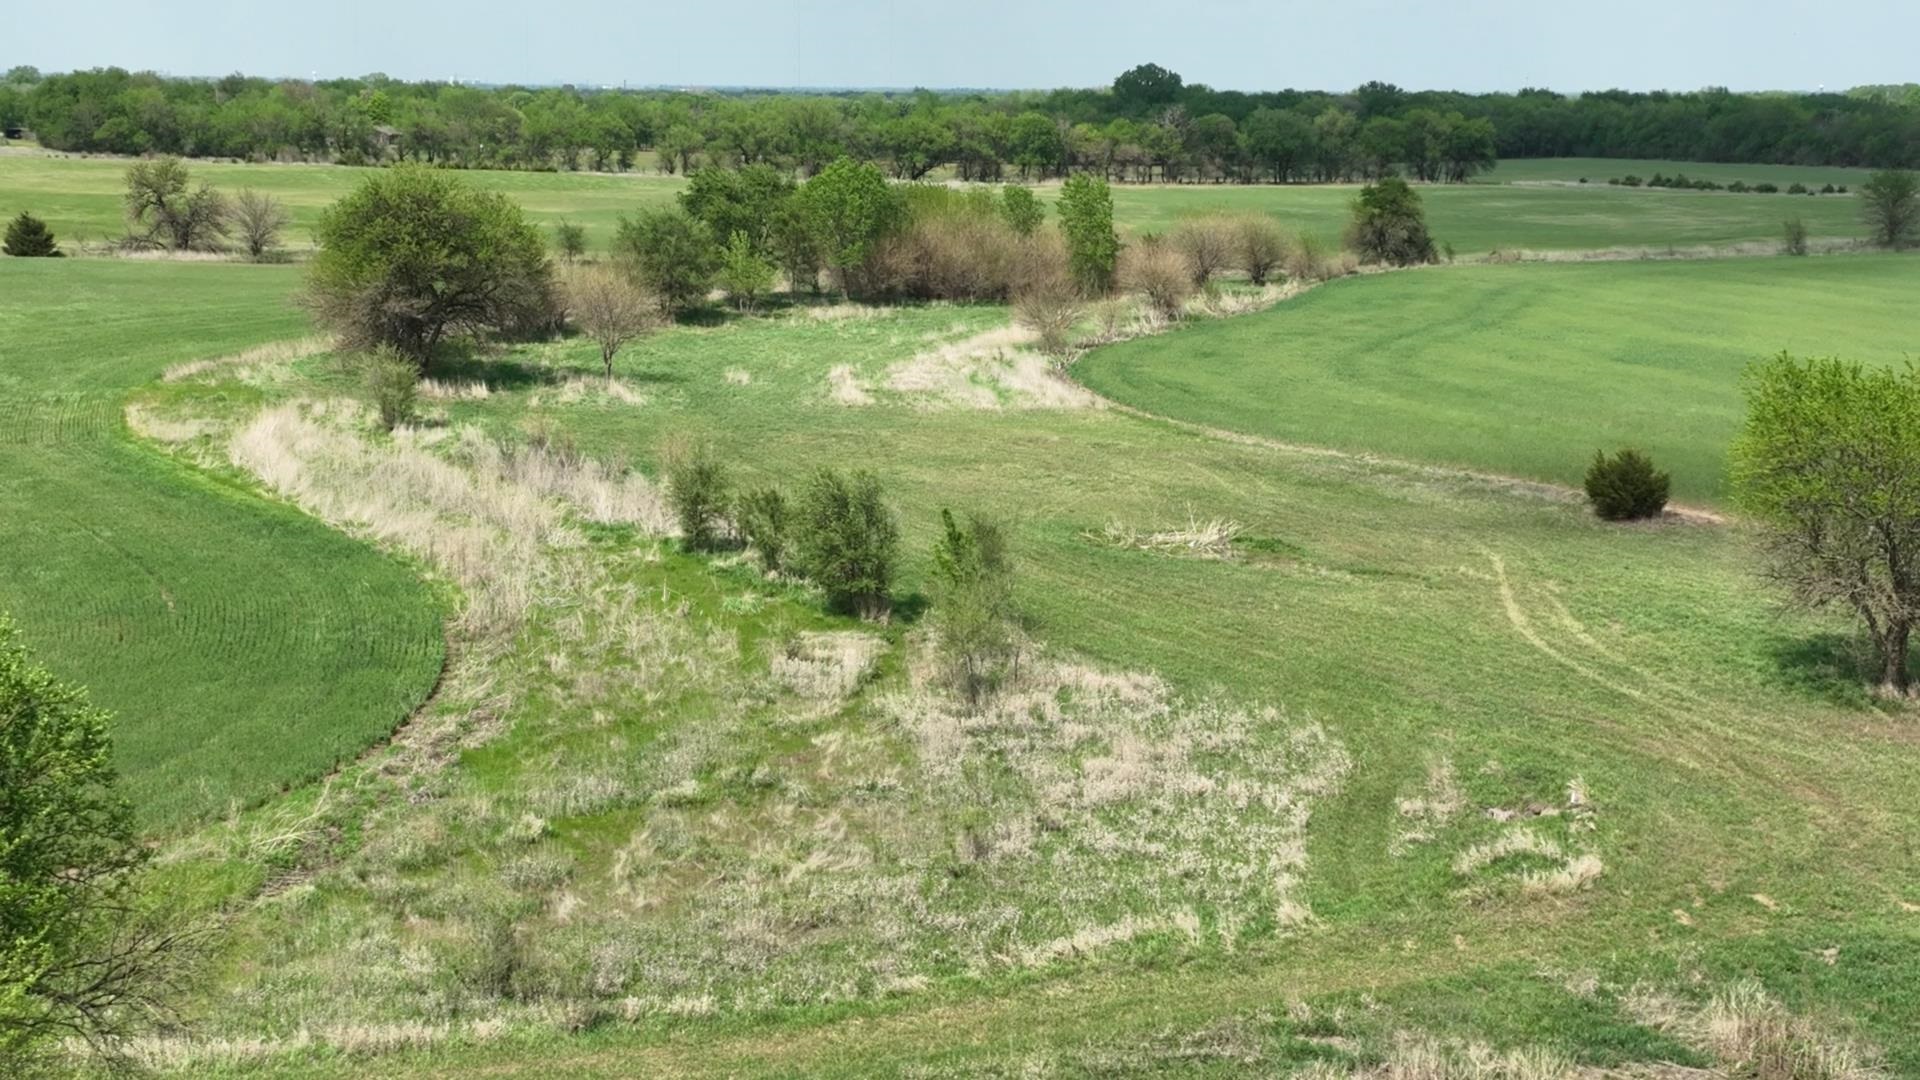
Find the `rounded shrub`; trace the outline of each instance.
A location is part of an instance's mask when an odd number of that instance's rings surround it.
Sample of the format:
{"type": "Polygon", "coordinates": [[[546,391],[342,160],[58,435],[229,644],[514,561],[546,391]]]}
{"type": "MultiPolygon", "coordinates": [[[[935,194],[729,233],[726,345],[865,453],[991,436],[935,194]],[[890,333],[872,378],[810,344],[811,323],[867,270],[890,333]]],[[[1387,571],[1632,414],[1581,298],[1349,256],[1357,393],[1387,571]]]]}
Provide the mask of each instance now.
{"type": "Polygon", "coordinates": [[[1670,475],[1656,469],[1650,457],[1638,450],[1626,448],[1611,456],[1598,451],[1585,476],[1584,488],[1596,514],[1603,519],[1613,521],[1642,519],[1659,516],[1668,501],[1670,486],[1670,475]]]}

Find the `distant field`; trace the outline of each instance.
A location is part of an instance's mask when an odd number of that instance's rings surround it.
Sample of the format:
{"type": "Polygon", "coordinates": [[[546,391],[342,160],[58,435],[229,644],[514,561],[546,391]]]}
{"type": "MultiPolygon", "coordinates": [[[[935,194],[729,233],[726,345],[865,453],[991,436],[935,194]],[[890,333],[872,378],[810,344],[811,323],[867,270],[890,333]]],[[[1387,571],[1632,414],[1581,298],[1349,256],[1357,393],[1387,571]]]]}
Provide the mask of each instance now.
{"type": "Polygon", "coordinates": [[[1633,174],[1645,179],[1657,173],[1670,176],[1679,173],[1725,184],[1738,180],[1746,183],[1773,182],[1783,189],[1795,181],[1817,187],[1829,183],[1854,187],[1871,175],[1871,169],[1842,167],[1694,162],[1641,159],[1580,158],[1508,159],[1477,179],[1481,182],[1500,183],[1555,181],[1577,182],[1583,176],[1592,184],[1605,186],[1607,179],[1633,174]]]}
{"type": "Polygon", "coordinates": [[[1784,349],[1803,355],[1833,354],[1868,363],[1896,363],[1912,353],[1915,324],[1909,299],[1920,284],[1920,258],[1867,255],[1814,258],[1456,267],[1336,282],[1259,315],[1192,326],[1172,335],[1098,349],[1074,369],[1094,389],[1152,412],[1272,438],[1466,466],[1574,484],[1594,450],[1636,444],[1674,474],[1677,498],[1718,503],[1725,495],[1724,450],[1743,413],[1737,384],[1747,363],[1784,349]]]}
{"type": "MultiPolygon", "coordinates": [[[[1804,198],[1609,188],[1603,183],[1583,189],[1476,184],[1422,188],[1434,233],[1462,254],[1502,248],[1554,249],[1717,244],[1776,238],[1790,213],[1804,219],[1815,238],[1861,236],[1856,200],[1838,197],[1804,198]]],[[[120,196],[125,160],[72,158],[0,153],[0,216],[10,217],[25,208],[48,220],[63,242],[98,241],[124,232],[120,196]]],[[[1117,185],[1113,186],[1117,222],[1125,231],[1163,231],[1185,215],[1220,209],[1271,213],[1293,228],[1335,240],[1346,223],[1355,186],[1117,185]]],[[[587,227],[592,246],[604,247],[621,215],[671,199],[682,181],[652,173],[604,174],[472,171],[462,174],[478,186],[508,194],[542,227],[567,219],[587,227]]],[[[281,198],[295,214],[288,244],[305,248],[320,210],[350,189],[368,170],[336,166],[194,164],[196,175],[228,191],[250,186],[281,198]]],[[[1051,199],[1059,185],[1046,183],[1040,189],[1051,199]]]]}
{"type": "Polygon", "coordinates": [[[438,607],[413,570],[303,516],[133,443],[121,423],[121,399],[131,386],[156,378],[165,365],[304,333],[304,320],[283,301],[297,280],[288,268],[113,261],[0,259],[0,581],[0,609],[14,613],[28,643],[60,676],[89,686],[97,703],[116,713],[115,750],[130,793],[148,825],[165,828],[223,811],[233,799],[250,803],[318,774],[392,729],[428,691],[440,667],[438,607]]]}

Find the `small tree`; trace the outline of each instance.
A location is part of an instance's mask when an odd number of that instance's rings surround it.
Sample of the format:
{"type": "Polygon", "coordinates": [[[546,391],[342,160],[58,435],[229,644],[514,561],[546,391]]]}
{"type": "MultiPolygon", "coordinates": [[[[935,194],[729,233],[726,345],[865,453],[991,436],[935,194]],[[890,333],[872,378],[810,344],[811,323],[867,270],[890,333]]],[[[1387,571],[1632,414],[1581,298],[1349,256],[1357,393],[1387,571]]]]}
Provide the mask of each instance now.
{"type": "Polygon", "coordinates": [[[1068,178],[1062,186],[1059,204],[1061,226],[1067,237],[1070,271],[1081,289],[1090,296],[1105,295],[1113,285],[1119,251],[1119,239],[1114,231],[1111,193],[1106,181],[1081,173],[1068,178]]]}
{"type": "Polygon", "coordinates": [[[1664,509],[1670,493],[1670,474],[1656,470],[1650,457],[1635,449],[1627,448],[1610,457],[1598,451],[1585,476],[1584,488],[1597,515],[1603,519],[1615,521],[1657,517],[1664,509]]]}
{"type": "Polygon", "coordinates": [[[6,255],[18,257],[60,257],[63,253],[59,251],[54,235],[44,222],[23,210],[9,225],[6,231],[3,250],[6,255]]]}
{"type": "Polygon", "coordinates": [[[1003,189],[1001,197],[1001,213],[1003,218],[1016,233],[1022,236],[1030,236],[1040,227],[1045,217],[1045,207],[1031,189],[1021,185],[1009,184],[1003,189]]]}
{"type": "Polygon", "coordinates": [[[1240,216],[1235,223],[1235,256],[1239,265],[1254,285],[1265,285],[1276,269],[1283,265],[1289,254],[1288,237],[1279,223],[1266,214],[1253,213],[1240,216]]]}
{"type": "Polygon", "coordinates": [[[616,257],[633,277],[660,296],[670,312],[681,312],[704,302],[719,266],[719,251],[707,225],[677,207],[660,207],[620,221],[612,248],[616,257]]]}
{"type": "Polygon", "coordinates": [[[903,199],[876,166],[842,157],[836,160],[800,187],[795,199],[804,219],[817,238],[824,264],[836,272],[843,294],[863,283],[856,280],[876,245],[907,222],[903,199]]]}
{"type": "Polygon", "coordinates": [[[1792,256],[1804,256],[1809,253],[1807,225],[1797,216],[1787,218],[1784,224],[1784,234],[1783,253],[1792,256]]]}
{"type": "Polygon", "coordinates": [[[819,274],[824,263],[819,232],[810,219],[808,210],[795,199],[789,199],[773,214],[769,243],[782,273],[786,276],[789,290],[797,293],[803,286],[811,293],[818,294],[820,290],[819,274]]]}
{"type": "Polygon", "coordinates": [[[974,705],[1000,685],[1017,659],[1018,629],[1013,597],[1013,572],[1004,537],[997,523],[971,516],[963,528],[949,510],[941,510],[943,534],[934,551],[935,619],[939,651],[955,687],[974,705]]]}
{"type": "Polygon", "coordinates": [[[900,534],[892,512],[885,504],[877,477],[860,469],[849,475],[823,468],[811,479],[799,502],[795,543],[798,562],[803,572],[826,592],[830,604],[840,610],[850,610],[867,619],[883,619],[890,611],[890,594],[900,534]]]}
{"type": "Polygon", "coordinates": [[[280,236],[291,220],[290,214],[280,202],[268,195],[249,189],[242,189],[234,198],[231,214],[233,224],[249,257],[255,261],[264,260],[278,247],[280,236]]]}
{"type": "Polygon", "coordinates": [[[206,182],[189,192],[190,174],[178,158],[167,157],[133,164],[125,174],[126,190],[124,200],[127,216],[137,242],[180,250],[213,250],[227,234],[229,209],[225,199],[206,182]]]}
{"type": "Polygon", "coordinates": [[[1730,451],[1736,502],[1764,524],[1770,572],[1798,602],[1813,608],[1839,604],[1852,609],[1866,626],[1879,660],[1881,692],[1902,697],[1910,693],[1909,644],[1916,619],[1920,619],[1920,369],[1867,369],[1835,359],[1796,360],[1784,352],[1747,373],[1748,419],[1730,451]]]}
{"type": "Polygon", "coordinates": [[[362,360],[362,378],[381,425],[387,432],[413,420],[417,411],[420,377],[419,368],[412,360],[391,346],[383,345],[372,349],[362,360]]]}
{"type": "Polygon", "coordinates": [[[566,221],[562,221],[553,226],[554,246],[568,264],[572,264],[584,256],[587,250],[586,232],[583,226],[566,221]]]}
{"type": "Polygon", "coordinates": [[[1119,280],[1122,287],[1145,297],[1156,313],[1168,320],[1178,320],[1184,312],[1186,303],[1194,293],[1195,274],[1185,253],[1160,237],[1146,237],[1126,249],[1120,261],[1119,280]]]}
{"type": "Polygon", "coordinates": [[[1179,222],[1165,240],[1184,256],[1195,287],[1205,288],[1216,274],[1226,269],[1235,259],[1238,237],[1233,223],[1218,214],[1186,218],[1179,222]]]}
{"type": "Polygon", "coordinates": [[[719,548],[725,535],[730,479],[724,464],[710,443],[703,440],[670,443],[664,453],[669,502],[680,527],[683,545],[690,551],[712,551],[719,548]]]}
{"type": "Polygon", "coordinates": [[[745,540],[756,552],[764,569],[770,574],[781,570],[784,564],[789,541],[790,521],[789,507],[784,495],[778,488],[769,486],[753,490],[742,496],[736,511],[737,524],[745,540]]]}
{"type": "Polygon", "coordinates": [[[0,617],[0,1062],[23,1063],[38,1044],[55,1038],[75,1038],[96,1046],[127,1034],[164,1005],[189,936],[170,930],[143,911],[136,894],[136,873],[149,859],[129,804],[117,791],[106,713],[92,707],[83,691],[60,683],[28,657],[11,622],[0,617]]]}
{"type": "Polygon", "coordinates": [[[1364,262],[1403,266],[1435,262],[1435,246],[1428,232],[1419,195],[1402,178],[1389,176],[1363,188],[1354,203],[1348,237],[1349,244],[1364,262]]]}
{"type": "Polygon", "coordinates": [[[776,274],[773,264],[760,256],[744,231],[735,230],[720,257],[719,284],[738,311],[753,312],[761,298],[771,290],[776,274]]]}
{"type": "Polygon", "coordinates": [[[1872,241],[1880,246],[1896,249],[1903,248],[1920,237],[1920,175],[1905,169],[1887,169],[1874,172],[1859,188],[1863,218],[1869,229],[1872,241]]]}
{"type": "Polygon", "coordinates": [[[437,345],[450,333],[511,330],[552,318],[553,283],[541,236],[504,195],[475,191],[450,172],[408,165],[379,170],[322,214],[316,235],[320,247],[310,267],[306,303],[321,323],[334,331],[348,349],[392,345],[426,370],[437,345]]]}
{"type": "Polygon", "coordinates": [[[623,275],[605,267],[573,267],[563,279],[563,293],[569,317],[579,329],[599,346],[604,375],[609,384],[613,383],[615,358],[622,348],[661,325],[661,311],[658,299],[623,275]]]}

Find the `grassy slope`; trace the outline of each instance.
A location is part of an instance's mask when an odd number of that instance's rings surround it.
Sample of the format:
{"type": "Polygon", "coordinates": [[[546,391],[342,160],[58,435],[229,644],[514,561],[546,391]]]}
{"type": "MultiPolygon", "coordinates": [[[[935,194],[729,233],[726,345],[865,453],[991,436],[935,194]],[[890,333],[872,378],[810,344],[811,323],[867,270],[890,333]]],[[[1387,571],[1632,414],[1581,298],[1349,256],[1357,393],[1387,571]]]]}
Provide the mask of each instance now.
{"type": "MultiPolygon", "coordinates": [[[[1920,1044],[1903,1024],[1920,955],[1910,900],[1916,747],[1909,720],[1876,712],[1857,692],[1835,624],[1782,617],[1750,577],[1747,544],[1736,528],[1607,528],[1574,503],[1414,470],[1223,441],[1111,412],[942,409],[882,391],[871,407],[835,405],[824,371],[843,362],[881,387],[890,361],[1004,320],[1000,310],[930,308],[840,323],[764,319],[659,335],[622,362],[645,404],[556,395],[545,384],[594,367],[578,343],[463,372],[496,385],[490,399],[453,405],[451,419],[509,431],[538,417],[591,453],[648,465],[663,434],[709,432],[752,480],[796,481],[821,462],[879,468],[903,511],[910,553],[903,592],[924,586],[923,556],[940,506],[986,509],[1011,521],[1028,605],[1045,640],[1121,668],[1158,670],[1184,689],[1275,702],[1334,731],[1356,760],[1348,789],[1315,813],[1308,876],[1317,929],[1246,944],[1234,955],[1162,941],[1028,975],[937,981],[929,993],[889,1001],[702,1021],[611,1022],[593,1038],[550,1044],[538,1034],[382,1064],[427,1073],[480,1065],[499,1072],[860,1074],[931,1061],[959,1069],[1066,1060],[1095,1045],[1145,1061],[1155,1037],[1276,1011],[1290,998],[1353,1011],[1338,1034],[1409,1024],[1509,1043],[1552,1043],[1593,1062],[1684,1053],[1539,971],[1591,972],[1608,982],[1756,974],[1797,1006],[1857,1023],[1908,1068],[1920,1068],[1920,1044]],[[1448,860],[1493,829],[1476,808],[1555,800],[1576,775],[1594,791],[1605,874],[1593,891],[1568,900],[1463,899],[1448,860]],[[1239,561],[1187,560],[1113,548],[1088,537],[1111,520],[1150,530],[1191,516],[1235,518],[1258,543],[1239,561]],[[1457,761],[1471,811],[1409,857],[1389,856],[1397,797],[1415,792],[1436,754],[1457,761]]],[[[362,857],[292,907],[266,906],[248,923],[234,1000],[277,1002],[273,1016],[232,1019],[284,1031],[301,1022],[436,1018],[457,979],[440,947],[461,932],[460,898],[496,885],[525,847],[458,830],[467,805],[509,822],[556,776],[597,774],[667,735],[694,736],[717,722],[710,699],[582,698],[559,690],[529,695],[504,743],[471,757],[447,782],[446,811],[421,819],[402,865],[362,857]],[[369,958],[348,975],[328,966],[332,955],[369,958]]],[[[786,794],[814,776],[808,741],[873,723],[862,701],[786,736],[778,719],[727,733],[727,760],[683,821],[645,780],[616,806],[556,823],[569,886],[586,910],[656,932],[750,866],[726,855],[739,836],[794,830],[786,794]],[[623,837],[693,826],[702,837],[671,854],[678,887],[634,916],[600,893],[623,837]]],[[[686,558],[636,564],[615,537],[605,556],[660,596],[689,597],[723,635],[747,634],[757,582],[686,558]]],[[[536,889],[520,938],[537,952],[594,932],[536,889]]],[[[798,956],[887,913],[881,905],[849,925],[829,913],[774,949],[798,956]]],[[[1441,284],[1436,274],[1355,281],[1355,290],[1441,284]]],[[[610,994],[658,992],[671,964],[610,994]]],[[[859,822],[858,798],[804,810],[859,822]]],[[[1281,1043],[1312,1029],[1266,1018],[1281,1043]]],[[[315,1071],[350,1073],[365,1063],[320,1059],[315,1071]]]]}
{"type": "Polygon", "coordinates": [[[1920,259],[1874,255],[1817,258],[1454,267],[1334,283],[1264,313],[1098,350],[1075,367],[1076,376],[1100,392],[1155,413],[1277,439],[1465,466],[1562,483],[1577,483],[1594,448],[1638,445],[1674,474],[1677,499],[1718,503],[1725,495],[1723,450],[1740,420],[1739,377],[1747,363],[1784,349],[1801,355],[1834,354],[1873,364],[1898,363],[1912,348],[1912,319],[1905,300],[1920,283],[1920,259]]]}
{"type": "Polygon", "coordinates": [[[60,675],[90,686],[97,702],[117,713],[116,750],[131,793],[148,823],[166,827],[225,809],[231,799],[252,802],[313,776],[391,729],[430,687],[442,656],[436,605],[414,572],[300,515],[136,445],[125,432],[119,402],[130,386],[155,378],[165,365],[300,333],[303,321],[284,304],[295,277],[280,268],[0,259],[0,506],[0,550],[7,552],[0,607],[16,614],[30,643],[60,675]]]}
{"type": "MultiPolygon", "coordinates": [[[[1465,185],[1423,189],[1436,236],[1465,254],[1500,248],[1557,249],[1712,244],[1777,238],[1784,216],[1800,214],[1815,237],[1860,236],[1857,201],[1839,197],[1813,199],[1599,188],[1591,190],[1465,185]]],[[[44,157],[0,154],[0,216],[10,217],[25,208],[44,218],[65,242],[96,241],[123,232],[120,199],[124,160],[44,157]]],[[[1269,212],[1296,228],[1334,239],[1344,226],[1355,188],[1347,186],[1120,185],[1114,188],[1118,224],[1137,231],[1162,231],[1184,215],[1217,208],[1269,212]]],[[[566,218],[586,226],[593,246],[606,244],[620,215],[670,198],[681,182],[654,174],[604,175],[474,171],[462,174],[476,184],[508,194],[544,226],[566,218]]],[[[305,247],[317,212],[351,187],[365,170],[333,166],[196,164],[195,174],[227,190],[251,186],[283,199],[296,216],[288,243],[305,247]]]]}

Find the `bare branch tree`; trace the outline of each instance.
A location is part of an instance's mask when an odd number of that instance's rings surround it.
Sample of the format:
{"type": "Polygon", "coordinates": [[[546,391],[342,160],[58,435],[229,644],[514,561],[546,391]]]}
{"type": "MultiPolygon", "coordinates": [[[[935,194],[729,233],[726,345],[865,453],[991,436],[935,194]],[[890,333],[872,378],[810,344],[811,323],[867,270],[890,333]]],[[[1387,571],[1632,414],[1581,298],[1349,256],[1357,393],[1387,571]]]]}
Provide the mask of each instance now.
{"type": "Polygon", "coordinates": [[[249,188],[241,190],[234,198],[231,210],[231,217],[249,257],[256,261],[261,261],[277,248],[281,233],[291,221],[290,214],[278,200],[249,188]]]}
{"type": "Polygon", "coordinates": [[[663,324],[663,312],[659,299],[618,272],[602,267],[576,267],[564,278],[564,290],[569,317],[580,330],[599,344],[606,379],[612,383],[615,358],[622,347],[663,324]]]}

